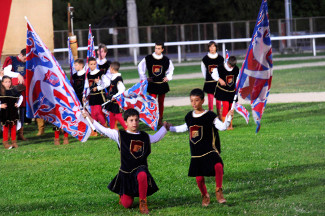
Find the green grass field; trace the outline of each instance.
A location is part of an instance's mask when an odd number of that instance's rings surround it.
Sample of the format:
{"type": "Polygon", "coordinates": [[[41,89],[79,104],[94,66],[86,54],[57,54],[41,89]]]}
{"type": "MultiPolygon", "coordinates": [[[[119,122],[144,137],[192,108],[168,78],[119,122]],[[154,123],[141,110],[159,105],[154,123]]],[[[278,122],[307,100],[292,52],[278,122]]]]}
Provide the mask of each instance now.
{"type": "MultiPolygon", "coordinates": [[[[253,120],[247,125],[242,117],[236,114],[234,120],[235,130],[220,132],[223,159],[225,164],[224,185],[224,193],[228,203],[222,206],[215,201],[214,192],[214,178],[206,178],[206,184],[212,198],[209,208],[202,208],[200,194],[194,178],[187,177],[190,156],[188,140],[188,133],[176,134],[168,133],[162,141],[153,145],[151,154],[148,161],[150,170],[160,190],[148,198],[148,204],[152,215],[325,215],[325,152],[324,148],[325,134],[325,103],[296,103],[294,104],[268,104],[263,117],[261,131],[256,135],[253,120]]],[[[46,134],[41,137],[35,137],[36,127],[33,123],[25,128],[25,133],[30,140],[19,144],[20,148],[11,150],[0,149],[0,162],[1,166],[0,177],[0,215],[138,215],[138,199],[136,199],[132,209],[125,209],[118,204],[118,196],[105,188],[117,173],[120,165],[119,154],[116,143],[104,137],[91,138],[84,144],[70,137],[70,145],[53,146],[54,134],[50,125],[46,129],[46,134]]],[[[192,109],[188,107],[167,107],[165,113],[165,119],[176,125],[183,123],[185,114],[192,109]]],[[[141,124],[141,129],[151,133],[148,128],[141,124]]]]}
{"type": "MultiPolygon", "coordinates": [[[[320,92],[325,91],[325,72],[325,66],[320,67],[316,67],[304,68],[281,70],[277,70],[273,71],[273,77],[272,81],[271,94],[276,93],[284,93],[307,92],[320,92]]],[[[167,95],[167,97],[178,96],[188,96],[189,92],[194,88],[203,88],[204,80],[203,78],[194,78],[196,79],[176,80],[169,81],[170,91],[167,95]]],[[[130,88],[133,84],[125,84],[126,88],[130,88]]]]}

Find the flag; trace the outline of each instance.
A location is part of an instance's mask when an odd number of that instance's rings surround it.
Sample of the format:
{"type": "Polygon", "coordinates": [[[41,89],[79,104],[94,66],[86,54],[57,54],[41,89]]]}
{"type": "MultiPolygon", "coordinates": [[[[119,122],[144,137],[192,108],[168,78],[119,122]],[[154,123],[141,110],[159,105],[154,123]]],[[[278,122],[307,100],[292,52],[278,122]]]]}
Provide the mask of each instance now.
{"type": "Polygon", "coordinates": [[[158,103],[157,102],[152,96],[148,95],[147,94],[147,87],[148,83],[147,80],[141,80],[141,81],[130,88],[123,93],[116,97],[116,100],[120,107],[125,110],[132,108],[136,109],[140,114],[140,120],[154,130],[157,130],[159,115],[158,103]]]}
{"type": "Polygon", "coordinates": [[[227,48],[226,51],[225,63],[227,63],[229,58],[229,54],[227,48]]]}
{"type": "Polygon", "coordinates": [[[261,123],[261,119],[265,108],[271,85],[272,77],[273,73],[272,68],[273,68],[272,55],[272,48],[270,36],[270,32],[268,14],[268,10],[267,1],[263,0],[258,15],[256,23],[250,44],[238,78],[239,80],[237,83],[236,89],[240,96],[244,99],[250,101],[254,120],[257,125],[256,130],[256,134],[260,129],[261,123]]]}
{"type": "Polygon", "coordinates": [[[70,83],[73,84],[73,80],[72,76],[76,73],[77,73],[77,72],[74,67],[74,59],[70,45],[70,39],[69,36],[67,41],[68,45],[68,55],[69,59],[70,73],[70,83]]]}
{"type": "Polygon", "coordinates": [[[26,115],[30,118],[42,118],[63,130],[79,140],[83,142],[87,140],[91,131],[86,121],[82,116],[80,109],[80,103],[69,81],[61,67],[37,34],[27,19],[27,29],[26,54],[27,58],[26,67],[26,87],[26,115]]]}
{"type": "Polygon", "coordinates": [[[235,104],[235,108],[236,112],[240,114],[242,116],[243,116],[246,121],[247,125],[249,121],[249,115],[250,115],[248,111],[247,111],[245,107],[240,104],[236,102],[235,104]]]}
{"type": "MultiPolygon", "coordinates": [[[[87,57],[87,62],[84,69],[85,69],[86,72],[85,77],[84,89],[83,93],[83,97],[87,98],[90,93],[90,88],[88,78],[89,69],[88,64],[88,60],[91,56],[92,57],[96,58],[94,46],[94,42],[92,34],[91,25],[89,24],[88,42],[87,57]]],[[[90,113],[90,108],[89,111],[90,113]]]]}

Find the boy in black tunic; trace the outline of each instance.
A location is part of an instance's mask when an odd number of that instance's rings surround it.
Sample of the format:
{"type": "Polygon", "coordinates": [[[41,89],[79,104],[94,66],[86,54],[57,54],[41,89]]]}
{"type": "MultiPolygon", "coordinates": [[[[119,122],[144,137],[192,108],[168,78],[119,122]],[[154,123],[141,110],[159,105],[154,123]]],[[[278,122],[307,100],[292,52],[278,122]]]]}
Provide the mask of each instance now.
{"type": "Polygon", "coordinates": [[[81,105],[83,101],[82,100],[84,88],[85,78],[85,73],[86,75],[84,68],[84,63],[83,59],[76,59],[74,62],[74,67],[76,71],[77,72],[72,75],[73,83],[73,87],[80,102],[81,105]]]}
{"type": "Polygon", "coordinates": [[[106,46],[104,44],[100,43],[98,46],[97,54],[98,54],[97,62],[99,70],[103,72],[105,74],[107,73],[110,66],[111,62],[107,60],[106,56],[108,51],[106,46]]]}
{"type": "MultiPolygon", "coordinates": [[[[213,111],[213,104],[215,89],[217,82],[211,76],[213,69],[218,68],[218,66],[223,64],[224,62],[224,58],[217,53],[218,49],[216,42],[212,41],[210,41],[208,45],[208,51],[209,51],[206,56],[204,56],[201,62],[201,71],[205,80],[203,91],[207,93],[208,97],[208,106],[210,111],[213,111]]],[[[216,99],[216,102],[217,114],[220,119],[221,113],[221,102],[216,99]]]]}
{"type": "MultiPolygon", "coordinates": [[[[223,108],[222,112],[222,116],[221,118],[223,122],[229,110],[231,109],[233,101],[235,95],[236,85],[236,81],[239,73],[239,69],[236,65],[237,61],[235,56],[230,56],[228,61],[216,69],[213,70],[212,77],[214,80],[218,81],[216,86],[215,93],[215,98],[220,101],[222,101],[223,108]]],[[[229,130],[233,130],[232,121],[228,129],[229,130]]]]}
{"type": "Polygon", "coordinates": [[[161,125],[162,123],[164,108],[164,102],[165,94],[170,91],[168,83],[172,78],[174,67],[172,61],[161,53],[164,51],[164,43],[155,43],[155,53],[148,55],[139,63],[138,68],[138,72],[141,80],[148,80],[148,85],[147,92],[152,96],[158,100],[159,112],[159,120],[158,124],[161,125]],[[148,71],[148,77],[147,79],[146,70],[148,71]]]}
{"type": "MultiPolygon", "coordinates": [[[[111,101],[110,102],[106,104],[104,108],[109,112],[110,112],[109,116],[110,128],[113,129],[117,129],[117,124],[114,124],[118,121],[126,131],[127,127],[123,119],[122,114],[122,110],[118,104],[115,99],[118,95],[122,94],[125,90],[125,87],[123,83],[123,79],[121,75],[121,73],[119,73],[120,63],[118,62],[112,62],[110,67],[109,70],[111,75],[110,82],[107,94],[107,99],[111,101]]],[[[95,81],[99,86],[96,88],[104,88],[106,87],[104,79],[100,80],[96,79],[95,81]]],[[[103,78],[108,76],[104,75],[103,78]]]]}
{"type": "Polygon", "coordinates": [[[210,202],[210,197],[207,191],[204,180],[204,176],[215,176],[216,184],[216,198],[219,203],[225,203],[226,201],[223,196],[222,190],[223,170],[223,162],[220,156],[221,151],[218,130],[226,130],[233,116],[233,110],[229,111],[228,115],[225,122],[221,122],[218,118],[216,114],[211,111],[203,110],[202,105],[204,102],[204,92],[200,89],[193,89],[190,94],[191,104],[194,110],[189,112],[185,117],[185,121],[186,123],[180,126],[170,126],[170,132],[184,132],[188,130],[189,132],[191,155],[191,159],[188,176],[192,177],[196,177],[197,184],[202,194],[202,206],[207,207],[210,202]]]}
{"type": "Polygon", "coordinates": [[[132,205],[134,197],[140,197],[139,205],[140,213],[145,214],[149,213],[147,206],[147,195],[149,196],[156,192],[158,188],[148,169],[147,158],[151,152],[151,144],[160,141],[165,135],[169,128],[169,124],[165,122],[163,127],[154,135],[149,135],[142,131],[138,131],[139,123],[139,113],[134,109],[129,109],[124,112],[124,120],[126,121],[127,129],[126,131],[122,130],[114,130],[104,127],[90,117],[88,113],[83,114],[84,117],[89,117],[96,129],[96,130],[117,142],[120,151],[121,161],[120,171],[108,186],[110,190],[120,195],[120,203],[126,208],[130,208],[132,205]]]}

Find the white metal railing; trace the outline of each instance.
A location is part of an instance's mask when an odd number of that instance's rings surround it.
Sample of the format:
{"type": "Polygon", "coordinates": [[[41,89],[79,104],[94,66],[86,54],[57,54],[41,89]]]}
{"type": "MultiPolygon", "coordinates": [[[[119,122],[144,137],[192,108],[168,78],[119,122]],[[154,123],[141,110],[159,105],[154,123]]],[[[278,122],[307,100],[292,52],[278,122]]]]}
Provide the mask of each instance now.
{"type": "MultiPolygon", "coordinates": [[[[312,45],[313,55],[316,56],[316,39],[321,38],[325,38],[325,34],[316,34],[312,35],[307,35],[289,36],[285,36],[271,37],[271,41],[281,40],[304,39],[312,39],[312,45]]],[[[107,45],[108,50],[109,49],[132,48],[133,48],[134,63],[136,66],[138,62],[137,57],[137,48],[144,47],[152,47],[156,44],[154,43],[142,43],[140,44],[131,44],[111,45],[107,45]]],[[[189,41],[169,42],[165,42],[164,45],[167,46],[177,46],[178,48],[178,62],[181,63],[181,46],[188,45],[194,45],[207,44],[212,40],[202,40],[200,41],[189,41]]],[[[214,40],[217,44],[222,44],[222,51],[224,57],[226,54],[225,44],[227,43],[250,42],[252,38],[238,38],[236,39],[220,39],[214,40]]],[[[68,52],[68,48],[59,48],[54,50],[55,53],[60,52],[68,52]]],[[[88,50],[88,47],[79,47],[78,51],[88,50]]],[[[95,49],[98,49],[98,46],[95,46],[95,49]]]]}

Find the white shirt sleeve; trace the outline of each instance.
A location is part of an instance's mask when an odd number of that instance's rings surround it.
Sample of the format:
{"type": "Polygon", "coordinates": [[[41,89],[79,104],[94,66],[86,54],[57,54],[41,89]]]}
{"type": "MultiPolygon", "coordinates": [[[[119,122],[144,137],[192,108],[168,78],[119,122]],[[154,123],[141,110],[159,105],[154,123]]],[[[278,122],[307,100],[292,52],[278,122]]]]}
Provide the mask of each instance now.
{"type": "Polygon", "coordinates": [[[149,135],[150,141],[150,143],[155,143],[159,141],[166,135],[167,131],[167,130],[164,126],[160,128],[160,130],[153,135],[149,135]]]}
{"type": "Polygon", "coordinates": [[[201,71],[204,78],[205,80],[206,76],[206,67],[204,63],[203,62],[202,60],[201,63],[201,71]]]}
{"type": "Polygon", "coordinates": [[[216,127],[219,131],[223,131],[226,130],[229,126],[231,122],[232,119],[230,115],[226,117],[225,122],[220,121],[218,117],[217,116],[214,120],[215,129],[216,127]]]}
{"type": "Polygon", "coordinates": [[[113,98],[117,98],[116,97],[124,92],[126,88],[125,87],[123,83],[124,82],[119,81],[117,84],[117,87],[118,91],[114,96],[113,94],[113,98]]]}
{"type": "Polygon", "coordinates": [[[20,107],[23,101],[23,96],[21,94],[17,102],[18,107],[20,107]]]}
{"type": "Polygon", "coordinates": [[[8,76],[12,78],[17,78],[19,74],[18,72],[14,72],[10,71],[12,70],[12,65],[8,65],[8,66],[4,68],[4,75],[8,76]]]}
{"type": "Polygon", "coordinates": [[[218,68],[214,68],[212,72],[211,78],[212,77],[215,81],[219,81],[219,77],[218,68]]]}
{"type": "Polygon", "coordinates": [[[144,57],[143,59],[138,65],[138,71],[140,79],[141,80],[145,80],[147,79],[146,70],[147,70],[146,65],[146,61],[144,57]]]}
{"type": "Polygon", "coordinates": [[[174,132],[179,133],[184,132],[188,130],[187,124],[185,122],[183,125],[175,126],[171,126],[170,128],[170,132],[174,132]]]}
{"type": "Polygon", "coordinates": [[[93,124],[96,130],[100,133],[115,141],[118,145],[120,147],[118,131],[114,129],[107,128],[98,123],[98,122],[94,120],[93,124]]]}
{"type": "Polygon", "coordinates": [[[169,64],[170,62],[168,70],[166,72],[166,76],[168,80],[168,81],[172,80],[173,73],[174,69],[174,66],[171,60],[170,59],[169,64]]]}
{"type": "Polygon", "coordinates": [[[101,79],[97,84],[98,85],[97,88],[98,91],[102,90],[108,87],[111,83],[111,82],[107,75],[103,75],[101,79]]]}

